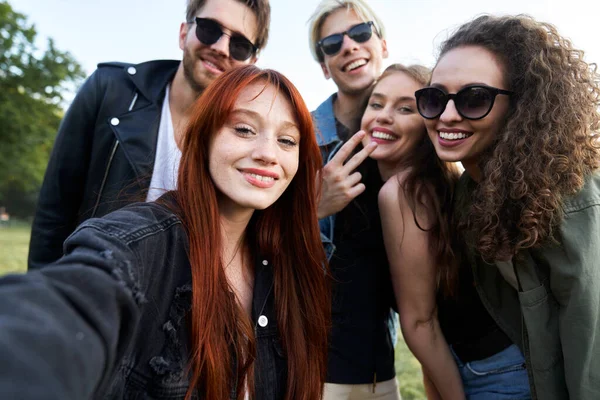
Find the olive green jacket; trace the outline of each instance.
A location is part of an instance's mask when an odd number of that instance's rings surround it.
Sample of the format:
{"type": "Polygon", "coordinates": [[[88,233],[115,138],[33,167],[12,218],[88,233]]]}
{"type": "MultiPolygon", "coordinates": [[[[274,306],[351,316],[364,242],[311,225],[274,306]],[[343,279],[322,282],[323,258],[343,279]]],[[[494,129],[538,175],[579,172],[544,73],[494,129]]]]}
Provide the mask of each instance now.
{"type": "MultiPolygon", "coordinates": [[[[564,201],[564,218],[559,227],[557,234],[558,245],[548,245],[522,252],[510,262],[491,264],[484,262],[471,247],[468,256],[472,267],[477,290],[484,305],[501,329],[518,345],[525,355],[533,399],[548,400],[560,399],[587,400],[600,400],[600,174],[595,174],[586,180],[584,188],[576,195],[564,201]]],[[[465,172],[458,183],[455,204],[457,212],[468,210],[470,195],[476,185],[465,172]]]]}

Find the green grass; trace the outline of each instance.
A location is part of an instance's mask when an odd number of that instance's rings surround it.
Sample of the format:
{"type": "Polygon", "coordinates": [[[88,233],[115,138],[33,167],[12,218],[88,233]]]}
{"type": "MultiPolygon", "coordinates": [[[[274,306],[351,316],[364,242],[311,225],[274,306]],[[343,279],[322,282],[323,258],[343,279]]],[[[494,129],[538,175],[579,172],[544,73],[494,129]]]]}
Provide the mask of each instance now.
{"type": "Polygon", "coordinates": [[[11,221],[9,226],[0,225],[0,275],[8,273],[19,272],[24,272],[27,267],[27,258],[31,227],[27,224],[16,221],[11,221]]]}
{"type": "Polygon", "coordinates": [[[396,345],[395,352],[395,360],[396,372],[401,394],[403,400],[426,400],[422,380],[422,373],[420,364],[411,353],[399,332],[400,336],[396,345]]]}
{"type": "MultiPolygon", "coordinates": [[[[12,221],[10,226],[0,226],[0,275],[15,272],[25,272],[26,266],[30,233],[30,226],[26,224],[12,221]]],[[[396,371],[401,394],[403,400],[424,400],[425,398],[422,382],[422,377],[420,365],[413,356],[400,336],[396,348],[396,371]]]]}

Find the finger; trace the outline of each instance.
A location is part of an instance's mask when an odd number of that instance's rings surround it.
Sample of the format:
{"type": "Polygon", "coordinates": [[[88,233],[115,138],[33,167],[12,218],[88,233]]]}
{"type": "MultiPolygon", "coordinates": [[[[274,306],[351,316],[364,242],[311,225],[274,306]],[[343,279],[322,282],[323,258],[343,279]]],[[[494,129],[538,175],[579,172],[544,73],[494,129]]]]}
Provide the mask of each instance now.
{"type": "Polygon", "coordinates": [[[354,187],[356,185],[361,182],[362,176],[360,172],[355,172],[348,177],[346,182],[350,187],[354,187]]]}
{"type": "Polygon", "coordinates": [[[343,168],[343,173],[349,174],[357,168],[377,147],[377,142],[370,142],[367,146],[357,153],[350,159],[346,163],[343,168]]]}
{"type": "Polygon", "coordinates": [[[342,145],[338,151],[330,161],[330,163],[334,162],[339,164],[341,166],[350,156],[354,150],[361,142],[365,135],[365,132],[361,130],[356,133],[343,145],[342,145]]]}
{"type": "Polygon", "coordinates": [[[353,199],[365,191],[366,187],[363,183],[359,183],[351,188],[348,192],[348,195],[353,199]]]}

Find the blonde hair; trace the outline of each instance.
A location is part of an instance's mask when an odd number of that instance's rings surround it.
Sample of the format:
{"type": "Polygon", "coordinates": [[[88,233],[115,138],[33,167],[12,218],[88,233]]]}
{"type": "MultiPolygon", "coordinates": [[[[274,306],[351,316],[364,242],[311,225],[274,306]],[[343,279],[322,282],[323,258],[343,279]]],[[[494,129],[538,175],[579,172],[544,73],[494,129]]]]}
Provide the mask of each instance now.
{"type": "Polygon", "coordinates": [[[403,73],[407,75],[414,80],[423,86],[427,86],[430,81],[431,77],[431,70],[424,66],[416,64],[406,66],[402,64],[396,63],[388,66],[377,80],[377,82],[388,76],[398,72],[403,73]]]}
{"type": "Polygon", "coordinates": [[[365,22],[370,21],[374,23],[375,32],[381,39],[385,39],[385,29],[383,23],[370,7],[365,0],[322,0],[317,7],[315,11],[309,19],[309,46],[314,59],[320,63],[324,61],[324,56],[317,43],[320,39],[320,31],[325,21],[330,14],[340,9],[344,8],[348,11],[353,11],[357,14],[359,18],[365,22]]]}

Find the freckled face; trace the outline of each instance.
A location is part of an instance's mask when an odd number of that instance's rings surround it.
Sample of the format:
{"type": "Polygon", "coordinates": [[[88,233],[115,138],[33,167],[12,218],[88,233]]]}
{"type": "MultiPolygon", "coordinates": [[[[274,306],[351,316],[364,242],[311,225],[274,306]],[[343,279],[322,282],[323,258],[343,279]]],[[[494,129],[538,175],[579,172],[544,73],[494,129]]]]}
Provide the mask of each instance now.
{"type": "MultiPolygon", "coordinates": [[[[428,133],[439,157],[444,161],[461,162],[467,171],[473,175],[479,172],[478,164],[481,154],[490,147],[503,127],[509,106],[509,97],[505,95],[498,95],[489,114],[480,120],[469,120],[462,117],[456,110],[453,99],[449,101],[444,111],[437,119],[425,120],[428,133]],[[445,140],[441,135],[448,137],[449,133],[460,139],[445,140]]],[[[483,47],[477,46],[464,46],[451,50],[441,57],[432,74],[431,85],[439,88],[448,93],[455,93],[468,85],[481,84],[510,91],[505,81],[504,67],[500,60],[492,53],[483,47]]]]}
{"type": "Polygon", "coordinates": [[[257,209],[265,209],[274,203],[290,184],[298,169],[300,133],[295,120],[295,115],[288,99],[270,84],[265,87],[265,83],[256,83],[245,88],[237,99],[233,111],[224,126],[214,135],[209,151],[209,171],[215,185],[220,193],[219,206],[222,213],[245,212],[257,209]]]}
{"type": "Polygon", "coordinates": [[[370,157],[384,163],[395,164],[412,151],[425,134],[425,126],[422,118],[417,111],[414,92],[421,88],[421,84],[403,72],[395,72],[386,76],[377,83],[369,99],[368,104],[361,122],[361,129],[365,131],[367,135],[362,139],[365,147],[373,141],[378,143],[378,147],[371,153],[370,157]]]}

